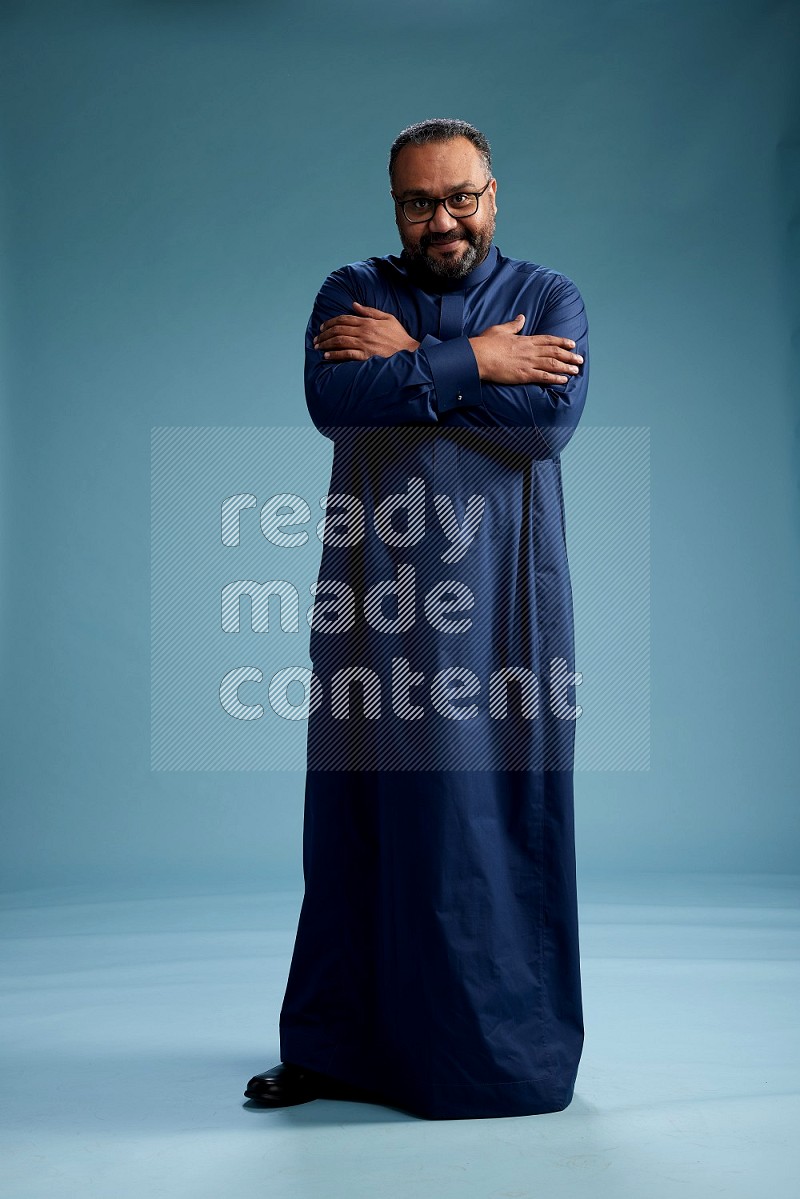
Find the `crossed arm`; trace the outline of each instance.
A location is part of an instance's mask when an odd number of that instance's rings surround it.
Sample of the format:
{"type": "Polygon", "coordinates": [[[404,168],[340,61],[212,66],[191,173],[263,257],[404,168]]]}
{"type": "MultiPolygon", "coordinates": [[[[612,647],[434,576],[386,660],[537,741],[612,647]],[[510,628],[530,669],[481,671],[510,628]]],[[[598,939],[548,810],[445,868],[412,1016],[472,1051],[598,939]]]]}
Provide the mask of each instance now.
{"type": "MultiPolygon", "coordinates": [[[[576,352],[574,339],[545,334],[521,335],[526,315],[520,314],[508,322],[491,326],[480,334],[468,339],[476,360],[481,381],[498,384],[563,384],[568,382],[569,375],[578,373],[584,357],[576,352]]],[[[323,359],[330,361],[362,361],[374,355],[388,357],[403,350],[417,351],[421,343],[413,340],[394,315],[356,302],[352,306],[356,314],[342,314],[323,322],[313,341],[314,348],[323,352],[323,359]]]]}
{"type": "Polygon", "coordinates": [[[331,274],[319,293],[306,334],[306,396],[310,414],[320,431],[332,437],[336,426],[430,424],[444,421],[449,425],[534,427],[551,453],[558,453],[574,431],[583,409],[588,378],[588,333],[583,302],[574,283],[562,276],[551,289],[538,324],[549,332],[523,335],[524,313],[505,323],[488,327],[476,336],[442,341],[428,334],[418,343],[394,315],[355,301],[344,270],[331,274]]]}

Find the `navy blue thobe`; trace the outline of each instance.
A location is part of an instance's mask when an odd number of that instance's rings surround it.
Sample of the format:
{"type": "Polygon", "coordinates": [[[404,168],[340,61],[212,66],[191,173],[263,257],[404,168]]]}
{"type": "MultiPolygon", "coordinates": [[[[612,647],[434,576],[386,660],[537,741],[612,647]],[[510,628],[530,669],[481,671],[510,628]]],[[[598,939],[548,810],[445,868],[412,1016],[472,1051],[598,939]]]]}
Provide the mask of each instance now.
{"type": "Polygon", "coordinates": [[[484,260],[460,282],[423,276],[407,255],[377,257],[333,271],[318,294],[306,333],[305,387],[309,416],[335,446],[310,641],[314,680],[309,718],[303,840],[305,890],[280,1021],[280,1059],[333,1076],[425,1118],[518,1116],[562,1110],[572,1098],[584,1037],[580,979],[573,810],[573,759],[576,705],[572,597],[567,557],[560,457],[585,407],[589,363],[586,313],[573,280],[546,267],[503,256],[493,244],[484,260]],[[481,381],[469,338],[524,313],[523,334],[549,333],[573,339],[584,361],[578,373],[562,385],[498,385],[481,381]],[[321,322],[353,310],[354,301],[394,314],[419,347],[381,358],[331,363],[312,344],[321,322]]]}

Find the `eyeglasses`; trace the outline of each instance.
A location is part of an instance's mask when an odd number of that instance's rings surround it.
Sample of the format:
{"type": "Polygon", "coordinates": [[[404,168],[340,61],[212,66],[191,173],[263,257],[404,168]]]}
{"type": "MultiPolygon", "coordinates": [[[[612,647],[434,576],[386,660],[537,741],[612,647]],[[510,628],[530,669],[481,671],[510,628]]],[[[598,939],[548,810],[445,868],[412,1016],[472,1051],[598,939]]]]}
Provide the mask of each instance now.
{"type": "Polygon", "coordinates": [[[410,223],[423,223],[432,219],[440,203],[449,214],[455,218],[472,216],[477,212],[480,198],[493,180],[491,178],[479,192],[461,192],[439,199],[421,196],[401,201],[391,192],[394,199],[401,209],[406,220],[410,223]]]}

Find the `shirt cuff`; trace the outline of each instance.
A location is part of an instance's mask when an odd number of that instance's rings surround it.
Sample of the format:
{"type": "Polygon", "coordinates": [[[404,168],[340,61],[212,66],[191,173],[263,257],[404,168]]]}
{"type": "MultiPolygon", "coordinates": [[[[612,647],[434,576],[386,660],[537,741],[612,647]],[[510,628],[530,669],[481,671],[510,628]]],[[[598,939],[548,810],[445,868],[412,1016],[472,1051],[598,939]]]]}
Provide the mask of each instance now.
{"type": "Polygon", "coordinates": [[[482,406],[481,384],[476,358],[466,336],[440,341],[427,334],[420,344],[429,364],[435,390],[437,411],[440,416],[453,409],[471,406],[482,406]]]}

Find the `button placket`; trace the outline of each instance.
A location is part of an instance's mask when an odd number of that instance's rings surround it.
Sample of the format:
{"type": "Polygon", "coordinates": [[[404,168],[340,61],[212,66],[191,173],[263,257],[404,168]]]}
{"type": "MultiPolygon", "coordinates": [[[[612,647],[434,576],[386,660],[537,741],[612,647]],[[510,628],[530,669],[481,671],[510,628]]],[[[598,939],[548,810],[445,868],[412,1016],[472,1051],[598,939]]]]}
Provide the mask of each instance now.
{"type": "MultiPolygon", "coordinates": [[[[444,432],[437,432],[433,446],[433,482],[434,494],[448,494],[454,501],[458,488],[458,444],[444,432]]],[[[439,339],[443,341],[463,336],[464,312],[464,295],[463,291],[442,294],[440,301],[439,339]]],[[[459,403],[463,398],[462,393],[458,392],[456,397],[459,403]]]]}

